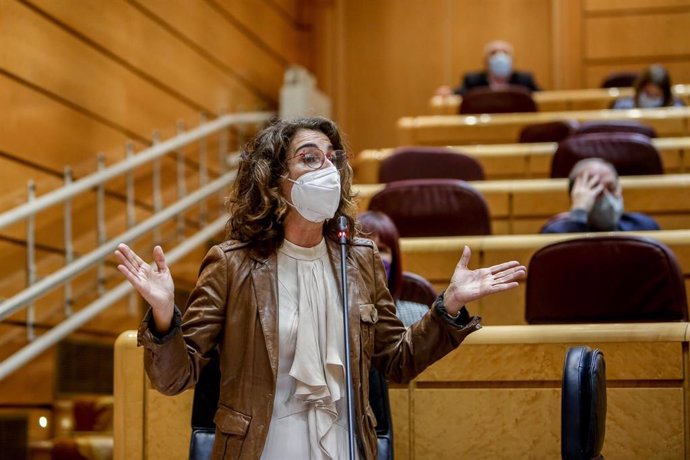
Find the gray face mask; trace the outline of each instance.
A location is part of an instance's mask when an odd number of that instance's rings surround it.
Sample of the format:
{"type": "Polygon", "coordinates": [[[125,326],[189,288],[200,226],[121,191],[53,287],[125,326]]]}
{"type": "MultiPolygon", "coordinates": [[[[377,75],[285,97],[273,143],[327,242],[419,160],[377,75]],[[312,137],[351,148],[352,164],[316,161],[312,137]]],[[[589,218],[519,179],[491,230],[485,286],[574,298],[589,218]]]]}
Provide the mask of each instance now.
{"type": "Polygon", "coordinates": [[[623,213],[623,197],[617,198],[606,190],[602,195],[597,198],[588,216],[589,225],[593,230],[604,231],[611,231],[615,230],[620,219],[623,213]]]}

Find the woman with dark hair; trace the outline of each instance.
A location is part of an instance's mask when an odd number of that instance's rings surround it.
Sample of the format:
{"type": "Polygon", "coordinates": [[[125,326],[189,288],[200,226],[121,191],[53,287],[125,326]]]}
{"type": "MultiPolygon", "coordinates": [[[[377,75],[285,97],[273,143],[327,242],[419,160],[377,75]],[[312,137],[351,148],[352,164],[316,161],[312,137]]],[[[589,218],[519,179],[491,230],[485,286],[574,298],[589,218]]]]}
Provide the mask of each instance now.
{"type": "MultiPolygon", "coordinates": [[[[211,248],[202,263],[197,284],[189,298],[184,315],[173,305],[174,285],[160,245],[153,248],[155,270],[123,243],[116,252],[121,272],[151,306],[139,329],[139,343],[145,347],[145,368],[154,387],[166,394],[176,394],[193,386],[212,352],[218,349],[221,378],[212,459],[311,459],[344,458],[348,454],[346,397],[339,252],[336,219],[344,215],[354,229],[355,211],[351,188],[352,173],[337,126],[324,118],[309,118],[292,121],[278,121],[261,131],[243,151],[229,201],[228,240],[211,248]]],[[[433,312],[408,329],[397,318],[379,254],[372,241],[348,235],[346,265],[348,284],[352,378],[358,458],[376,458],[375,420],[368,402],[370,365],[377,367],[388,379],[405,383],[460,344],[467,335],[480,328],[480,318],[469,315],[463,305],[480,297],[515,287],[525,275],[525,267],[514,261],[479,270],[467,269],[471,253],[466,247],[446,291],[438,297],[433,312]]]]}
{"type": "Polygon", "coordinates": [[[384,213],[376,211],[366,211],[358,216],[358,221],[361,227],[360,231],[363,236],[371,239],[377,247],[382,260],[387,277],[389,290],[396,303],[397,314],[405,326],[409,326],[417,321],[429,311],[429,306],[400,298],[403,281],[403,273],[399,242],[399,234],[394,222],[384,213]]]}
{"type": "Polygon", "coordinates": [[[662,65],[656,64],[651,66],[642,73],[634,84],[635,93],[633,97],[629,97],[617,99],[612,107],[615,109],[650,108],[655,108],[684,105],[681,100],[674,97],[669,73],[662,65]]]}

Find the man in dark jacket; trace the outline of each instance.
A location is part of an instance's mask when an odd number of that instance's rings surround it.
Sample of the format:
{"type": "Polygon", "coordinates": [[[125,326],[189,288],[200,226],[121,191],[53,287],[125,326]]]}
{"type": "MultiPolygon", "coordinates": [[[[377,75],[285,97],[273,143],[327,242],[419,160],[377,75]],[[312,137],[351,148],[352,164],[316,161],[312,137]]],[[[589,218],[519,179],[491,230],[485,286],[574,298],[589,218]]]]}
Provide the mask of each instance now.
{"type": "Polygon", "coordinates": [[[554,217],[542,228],[541,233],[559,233],[607,231],[659,230],[658,224],[650,217],[644,214],[624,212],[622,190],[615,167],[611,163],[599,158],[587,158],[576,163],[569,175],[569,191],[571,199],[571,208],[569,212],[554,217]]]}

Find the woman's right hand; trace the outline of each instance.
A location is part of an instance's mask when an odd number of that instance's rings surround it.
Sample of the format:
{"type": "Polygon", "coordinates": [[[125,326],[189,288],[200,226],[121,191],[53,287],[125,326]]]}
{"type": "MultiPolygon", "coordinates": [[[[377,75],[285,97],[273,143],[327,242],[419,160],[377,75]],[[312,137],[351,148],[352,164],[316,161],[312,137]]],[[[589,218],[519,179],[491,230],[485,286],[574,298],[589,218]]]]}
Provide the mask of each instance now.
{"type": "Polygon", "coordinates": [[[154,246],[153,255],[157,270],[144,261],[126,244],[121,243],[116,250],[115,254],[119,261],[118,269],[141,295],[151,306],[156,329],[160,333],[166,333],[170,328],[174,311],[174,284],[169,270],[166,264],[163,249],[159,246],[154,246]]]}

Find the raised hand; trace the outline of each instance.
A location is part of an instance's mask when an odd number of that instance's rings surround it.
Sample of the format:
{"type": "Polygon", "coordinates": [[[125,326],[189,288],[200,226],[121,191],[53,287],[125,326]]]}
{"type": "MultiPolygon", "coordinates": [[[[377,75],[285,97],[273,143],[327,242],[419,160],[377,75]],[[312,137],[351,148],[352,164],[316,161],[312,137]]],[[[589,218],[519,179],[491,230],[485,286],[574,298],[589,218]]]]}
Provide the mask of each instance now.
{"type": "Polygon", "coordinates": [[[151,305],[156,328],[160,332],[166,332],[170,327],[174,310],[174,284],[169,270],[166,264],[163,249],[159,246],[155,246],[153,253],[156,269],[143,260],[130,248],[125,244],[119,244],[115,254],[119,262],[118,269],[147,302],[151,305]]]}
{"type": "Polygon", "coordinates": [[[575,179],[571,193],[571,209],[583,209],[588,213],[590,212],[598,196],[604,188],[597,175],[591,175],[586,171],[575,179]]]}
{"type": "Polygon", "coordinates": [[[471,256],[471,249],[465,245],[461,258],[456,267],[449,286],[444,293],[444,304],[449,314],[456,315],[462,306],[471,301],[479,299],[485,296],[517,287],[518,281],[525,278],[527,269],[516,261],[512,261],[485,268],[470,270],[468,266],[471,256]]]}

